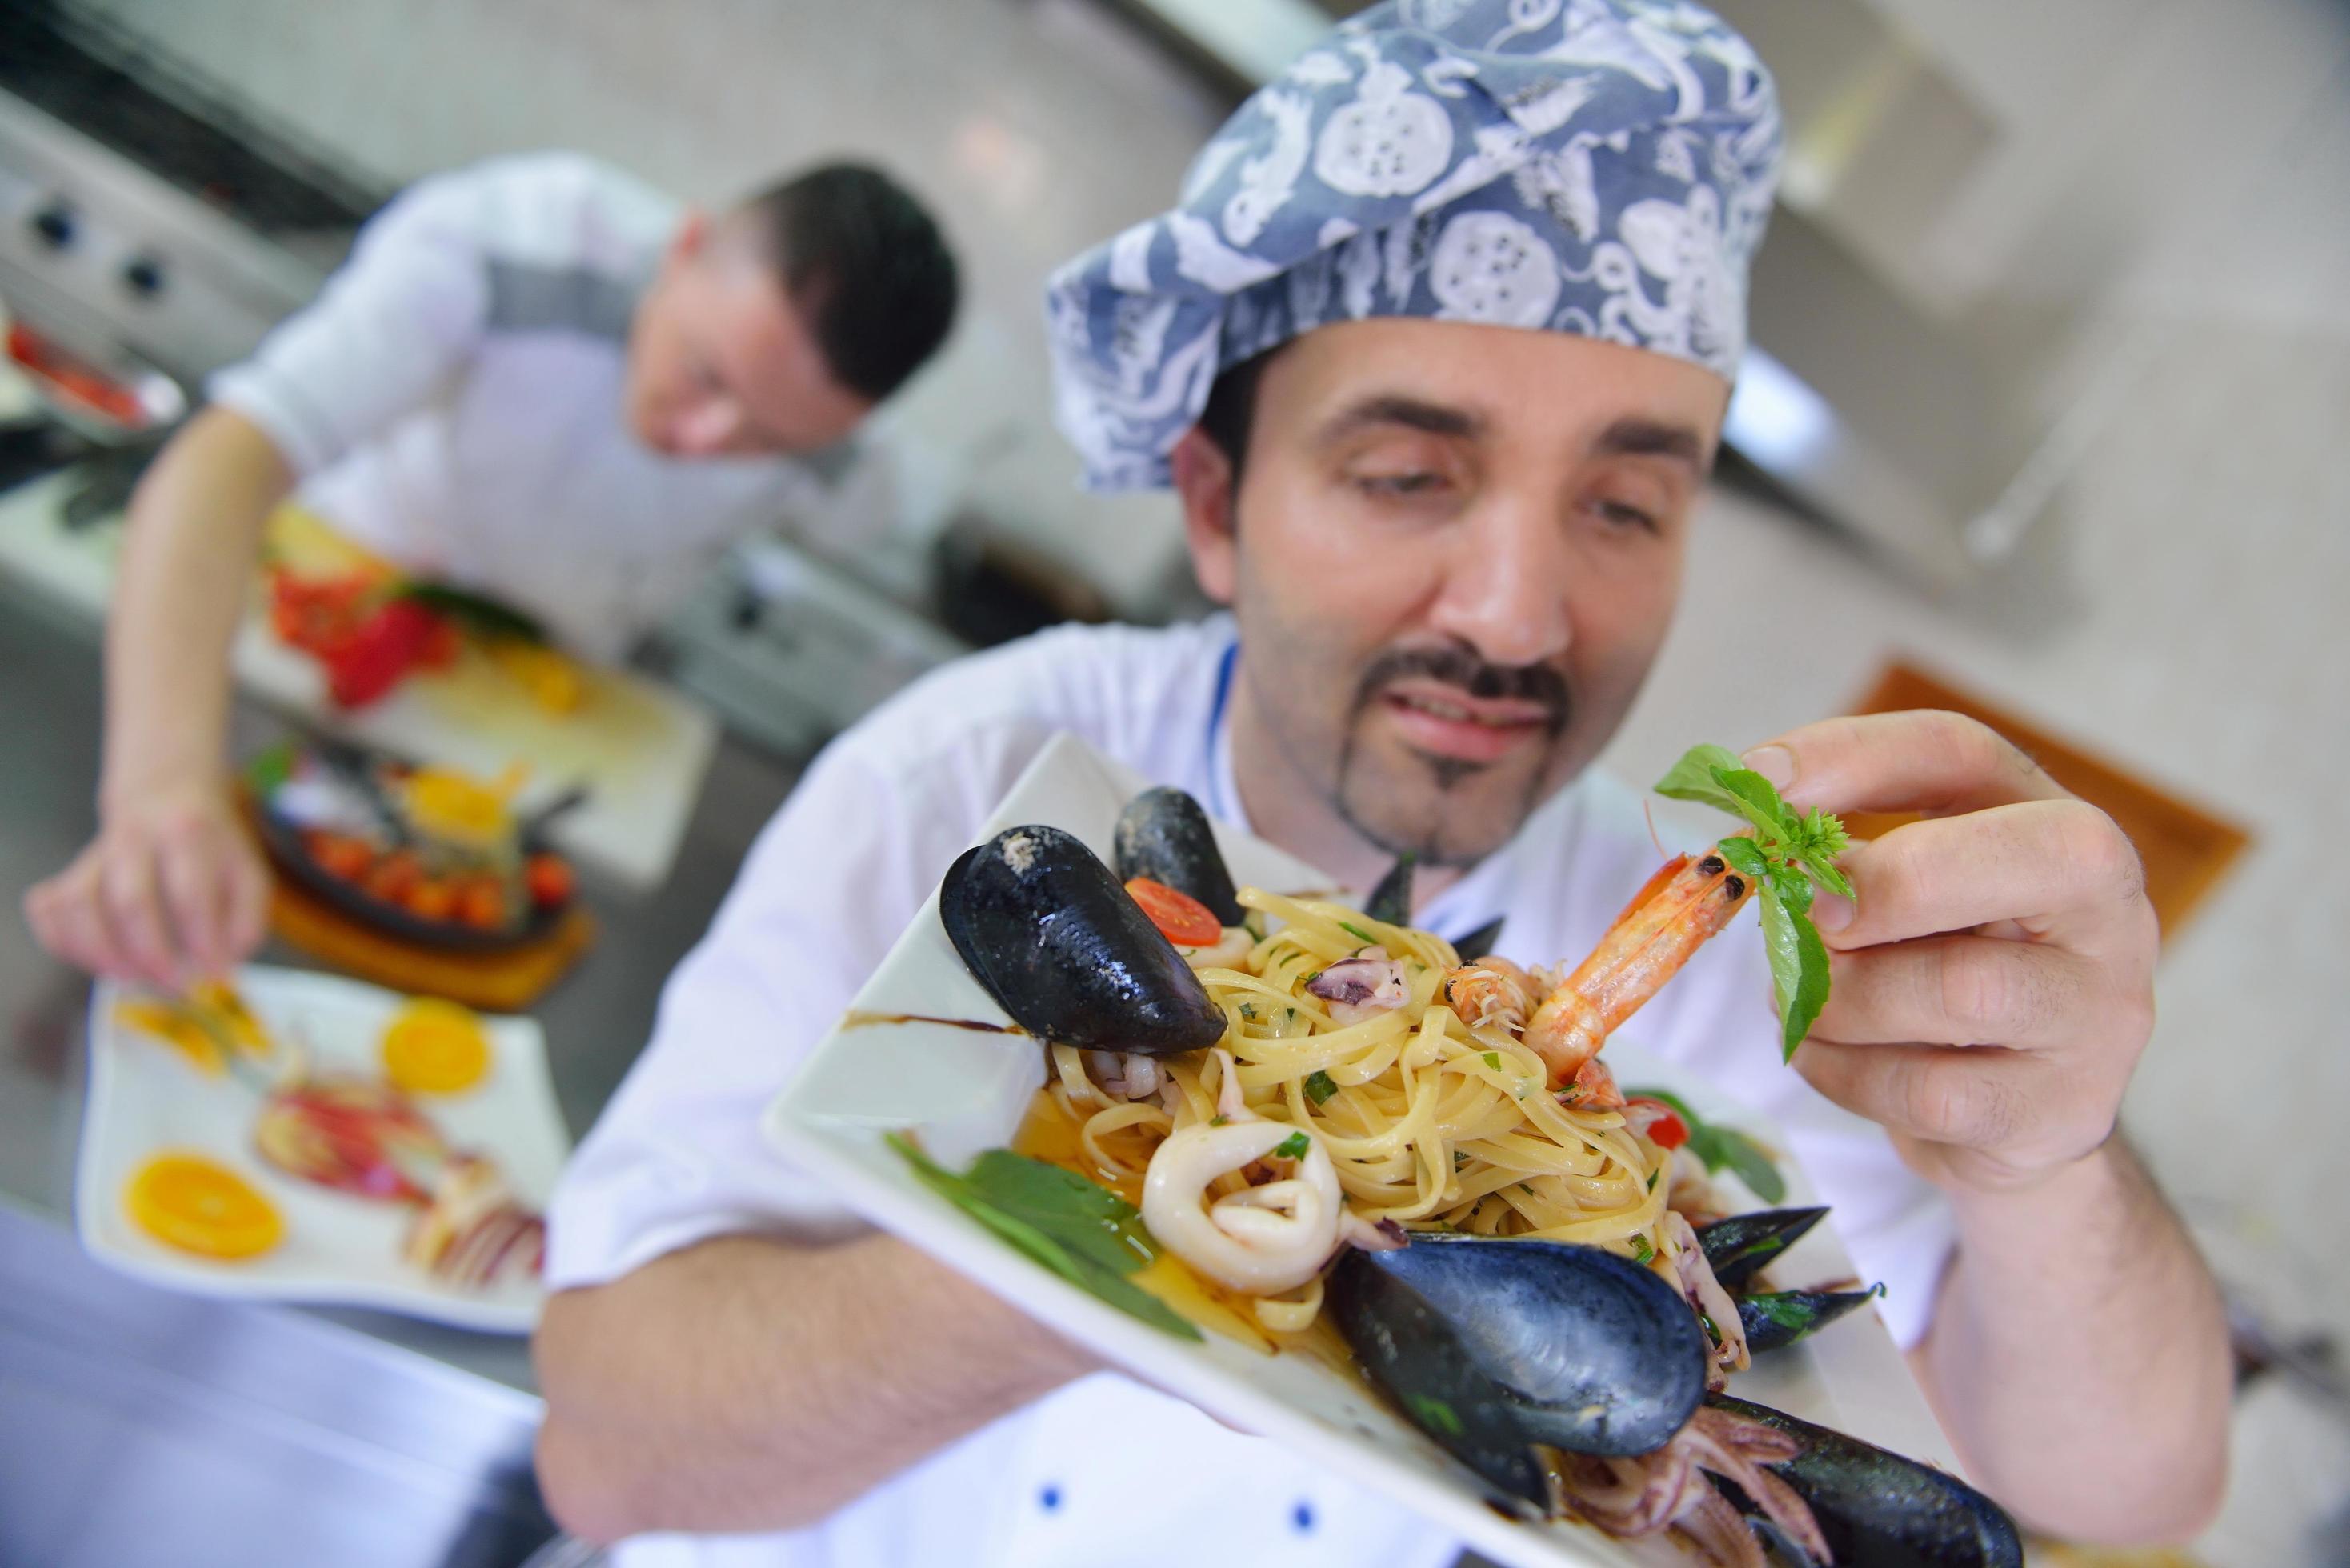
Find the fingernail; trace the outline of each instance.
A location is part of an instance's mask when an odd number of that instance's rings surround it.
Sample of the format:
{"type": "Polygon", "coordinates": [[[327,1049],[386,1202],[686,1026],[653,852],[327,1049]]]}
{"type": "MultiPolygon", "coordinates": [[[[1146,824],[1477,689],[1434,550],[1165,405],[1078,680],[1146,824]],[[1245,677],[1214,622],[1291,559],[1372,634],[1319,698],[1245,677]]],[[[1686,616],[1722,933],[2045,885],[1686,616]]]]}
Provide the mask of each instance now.
{"type": "Polygon", "coordinates": [[[1849,898],[1825,889],[1816,892],[1809,913],[1814,925],[1822,931],[1833,933],[1840,931],[1849,925],[1854,914],[1854,904],[1849,898]]]}
{"type": "Polygon", "coordinates": [[[1764,776],[1774,787],[1783,791],[1794,780],[1796,774],[1795,761],[1789,748],[1774,743],[1755,747],[1742,754],[1741,759],[1746,767],[1764,776]]]}

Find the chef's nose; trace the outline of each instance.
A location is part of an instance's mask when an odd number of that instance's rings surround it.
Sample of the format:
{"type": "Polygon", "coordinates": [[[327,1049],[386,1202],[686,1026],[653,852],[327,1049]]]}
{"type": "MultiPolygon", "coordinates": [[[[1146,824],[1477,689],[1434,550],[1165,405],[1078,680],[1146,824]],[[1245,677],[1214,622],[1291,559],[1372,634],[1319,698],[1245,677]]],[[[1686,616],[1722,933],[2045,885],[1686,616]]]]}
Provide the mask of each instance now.
{"type": "Polygon", "coordinates": [[[672,442],[678,452],[687,455],[705,455],[724,450],[736,439],[743,426],[743,413],[739,404],[731,397],[720,396],[697,400],[680,413],[671,426],[672,442]]]}
{"type": "Polygon", "coordinates": [[[1463,529],[1455,531],[1431,618],[1434,629],[1470,643],[1490,662],[1513,666],[1532,665],[1559,657],[1572,640],[1566,593],[1572,568],[1564,523],[1554,507],[1539,497],[1491,493],[1481,498],[1463,529]]]}

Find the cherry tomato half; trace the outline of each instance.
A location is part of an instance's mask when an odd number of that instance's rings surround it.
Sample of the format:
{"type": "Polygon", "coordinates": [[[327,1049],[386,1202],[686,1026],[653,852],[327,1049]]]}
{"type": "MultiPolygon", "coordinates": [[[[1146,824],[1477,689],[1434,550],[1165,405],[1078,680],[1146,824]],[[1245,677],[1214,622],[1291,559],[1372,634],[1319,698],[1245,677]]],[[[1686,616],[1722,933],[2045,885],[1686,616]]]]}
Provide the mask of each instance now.
{"type": "Polygon", "coordinates": [[[1126,889],[1162,934],[1180,946],[1197,947],[1212,946],[1222,939],[1222,927],[1211,910],[1185,893],[1149,878],[1136,877],[1125,883],[1126,889]]]}
{"type": "Polygon", "coordinates": [[[1659,1147],[1669,1150],[1683,1146],[1690,1137],[1689,1127],[1679,1116],[1661,1101],[1647,1096],[1631,1096],[1626,1106],[1648,1107],[1652,1113],[1645,1136],[1659,1147]]]}

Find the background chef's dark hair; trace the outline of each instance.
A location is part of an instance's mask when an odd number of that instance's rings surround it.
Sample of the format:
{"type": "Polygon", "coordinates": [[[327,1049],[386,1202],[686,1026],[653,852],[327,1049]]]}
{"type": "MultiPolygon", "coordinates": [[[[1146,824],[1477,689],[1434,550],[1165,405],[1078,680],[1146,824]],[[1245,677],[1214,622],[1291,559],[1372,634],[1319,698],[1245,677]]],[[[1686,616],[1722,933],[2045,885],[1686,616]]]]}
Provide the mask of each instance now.
{"type": "Polygon", "coordinates": [[[737,209],[764,244],[788,293],[809,324],[835,378],[846,388],[877,402],[895,390],[944,342],[959,303],[958,266],[935,220],[915,197],[881,171],[865,164],[840,162],[816,166],[750,197],[737,209]]]}
{"type": "Polygon", "coordinates": [[[1265,366],[1287,345],[1282,344],[1227,368],[1218,373],[1198,422],[1201,431],[1222,450],[1231,464],[1233,483],[1236,487],[1243,470],[1256,402],[1257,388],[1265,366]]]}

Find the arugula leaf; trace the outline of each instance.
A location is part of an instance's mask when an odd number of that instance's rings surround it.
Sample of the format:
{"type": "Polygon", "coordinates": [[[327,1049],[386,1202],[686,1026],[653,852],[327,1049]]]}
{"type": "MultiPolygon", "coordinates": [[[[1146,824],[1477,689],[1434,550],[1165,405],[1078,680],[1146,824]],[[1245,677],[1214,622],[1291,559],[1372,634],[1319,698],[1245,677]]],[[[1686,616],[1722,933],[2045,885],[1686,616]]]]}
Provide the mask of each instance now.
{"type": "Polygon", "coordinates": [[[1316,1070],[1306,1076],[1302,1086],[1308,1098],[1317,1105],[1325,1103],[1337,1092],[1337,1086],[1326,1070],[1316,1070]]]}
{"type": "Polygon", "coordinates": [[[1669,1106],[1687,1124],[1690,1134],[1685,1147],[1712,1173],[1728,1167],[1759,1197],[1768,1203],[1777,1203],[1785,1198],[1785,1181],[1759,1144],[1738,1129],[1705,1121],[1681,1097],[1658,1087],[1626,1088],[1626,1096],[1652,1099],[1669,1106]]]}
{"type": "Polygon", "coordinates": [[[1743,815],[1731,792],[1717,780],[1717,772],[1738,771],[1743,766],[1735,754],[1718,745],[1700,745],[1690,748],[1655,786],[1656,792],[1671,798],[1685,800],[1743,815]]]}
{"type": "Polygon", "coordinates": [[[1002,1149],[984,1152],[961,1178],[931,1160],[910,1138],[891,1133],[884,1140],[907,1162],[919,1179],[1033,1260],[1103,1301],[1180,1338],[1201,1340],[1201,1332],[1157,1298],[1124,1279],[1155,1259],[1156,1249],[1131,1204],[1072,1172],[1002,1149]]]}
{"type": "Polygon", "coordinates": [[[1783,1014],[1783,1060],[1790,1060],[1825,1002],[1831,983],[1825,948],[1805,913],[1790,908],[1774,885],[1761,901],[1762,923],[1774,986],[1783,1014]]]}

